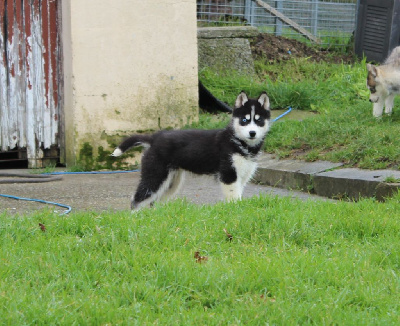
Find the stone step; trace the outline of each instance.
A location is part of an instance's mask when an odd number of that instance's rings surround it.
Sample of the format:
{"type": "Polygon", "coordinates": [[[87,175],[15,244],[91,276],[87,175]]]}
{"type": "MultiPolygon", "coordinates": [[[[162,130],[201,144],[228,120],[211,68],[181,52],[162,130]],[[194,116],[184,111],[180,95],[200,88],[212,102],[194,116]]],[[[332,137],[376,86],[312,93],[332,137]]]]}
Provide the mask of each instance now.
{"type": "Polygon", "coordinates": [[[255,182],[266,185],[287,189],[299,190],[309,192],[321,196],[330,198],[358,200],[362,197],[373,197],[381,201],[397,192],[400,187],[400,183],[396,182],[386,182],[390,179],[394,181],[400,180],[400,171],[392,170],[365,170],[354,168],[343,168],[342,163],[335,163],[324,161],[310,162],[306,162],[298,160],[279,160],[268,154],[263,154],[259,160],[259,167],[254,179],[255,182]]]}

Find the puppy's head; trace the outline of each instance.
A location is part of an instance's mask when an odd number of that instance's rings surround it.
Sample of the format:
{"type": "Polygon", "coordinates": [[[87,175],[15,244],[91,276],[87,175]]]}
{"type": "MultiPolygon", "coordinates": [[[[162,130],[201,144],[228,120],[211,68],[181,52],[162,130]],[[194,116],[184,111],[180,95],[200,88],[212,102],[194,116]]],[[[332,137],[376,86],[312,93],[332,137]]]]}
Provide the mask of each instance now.
{"type": "Polygon", "coordinates": [[[257,99],[249,99],[246,93],[243,90],[238,96],[235,102],[235,107],[233,111],[233,125],[235,136],[251,146],[255,146],[263,141],[270,127],[270,104],[269,99],[266,93],[263,91],[257,99]]]}
{"type": "Polygon", "coordinates": [[[374,103],[378,102],[380,93],[382,87],[379,81],[379,76],[380,74],[379,67],[373,65],[368,63],[367,66],[368,75],[367,76],[367,86],[370,91],[370,95],[369,100],[370,102],[374,103]]]}

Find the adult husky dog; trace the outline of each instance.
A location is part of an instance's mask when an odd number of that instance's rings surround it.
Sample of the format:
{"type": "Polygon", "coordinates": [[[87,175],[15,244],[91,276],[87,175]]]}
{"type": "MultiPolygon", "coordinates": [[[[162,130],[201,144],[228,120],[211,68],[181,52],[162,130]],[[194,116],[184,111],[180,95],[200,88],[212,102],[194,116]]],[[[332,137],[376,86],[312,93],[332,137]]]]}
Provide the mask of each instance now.
{"type": "Polygon", "coordinates": [[[243,90],[236,99],[231,121],[225,129],[215,130],[192,130],[160,131],[151,135],[133,135],[122,142],[113,152],[112,156],[119,156],[131,147],[144,144],[150,146],[145,152],[142,158],[141,171],[141,179],[135,194],[132,198],[131,208],[136,209],[150,205],[157,200],[164,200],[171,196],[178,191],[183,180],[185,171],[200,174],[215,175],[221,183],[223,194],[227,200],[235,200],[240,199],[245,185],[253,175],[257,166],[256,160],[270,126],[270,107],[268,95],[264,92],[256,99],[249,99],[243,90]]]}
{"type": "Polygon", "coordinates": [[[394,48],[389,56],[381,66],[375,66],[371,64],[367,64],[368,75],[367,78],[367,85],[371,93],[369,100],[373,103],[373,115],[378,118],[382,116],[384,105],[385,107],[385,114],[391,115],[394,104],[394,98],[396,94],[400,94],[400,45],[399,47],[394,48]]]}

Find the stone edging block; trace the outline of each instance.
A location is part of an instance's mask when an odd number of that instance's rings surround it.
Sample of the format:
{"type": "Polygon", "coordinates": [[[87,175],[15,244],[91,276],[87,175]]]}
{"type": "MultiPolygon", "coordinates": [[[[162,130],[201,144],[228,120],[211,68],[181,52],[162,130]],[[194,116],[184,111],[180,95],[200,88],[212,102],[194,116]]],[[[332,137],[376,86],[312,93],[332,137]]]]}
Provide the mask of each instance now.
{"type": "Polygon", "coordinates": [[[340,168],[342,164],[323,161],[313,162],[307,162],[296,160],[280,160],[274,159],[271,155],[265,154],[259,160],[259,167],[254,179],[255,182],[276,187],[296,190],[311,191],[319,196],[339,199],[344,198],[354,200],[358,200],[362,197],[376,198],[378,200],[382,201],[396,193],[400,188],[400,183],[389,183],[385,181],[390,177],[395,180],[400,180],[400,171],[392,170],[363,170],[355,168],[340,168]]]}
{"type": "Polygon", "coordinates": [[[341,166],[341,163],[333,163],[325,161],[311,162],[305,162],[297,160],[277,160],[266,154],[261,157],[259,161],[259,166],[256,174],[254,180],[259,183],[277,187],[296,190],[309,191],[313,186],[313,177],[318,173],[326,171],[330,169],[336,168],[341,166]]]}
{"type": "Polygon", "coordinates": [[[389,183],[385,182],[386,178],[391,177],[396,179],[400,179],[400,171],[390,170],[363,170],[355,168],[345,168],[332,171],[323,172],[315,175],[313,179],[314,190],[317,195],[333,198],[338,198],[345,197],[354,200],[358,200],[362,197],[374,197],[379,200],[384,200],[384,198],[389,197],[397,190],[400,185],[399,183],[389,183]]]}

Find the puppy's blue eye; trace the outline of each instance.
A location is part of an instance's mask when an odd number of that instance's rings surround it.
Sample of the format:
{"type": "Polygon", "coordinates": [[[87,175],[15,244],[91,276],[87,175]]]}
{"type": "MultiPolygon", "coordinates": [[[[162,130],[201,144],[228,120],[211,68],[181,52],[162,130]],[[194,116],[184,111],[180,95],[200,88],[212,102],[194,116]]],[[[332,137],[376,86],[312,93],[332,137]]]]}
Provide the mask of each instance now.
{"type": "Polygon", "coordinates": [[[247,122],[247,119],[245,118],[242,119],[243,122],[247,122]]]}

